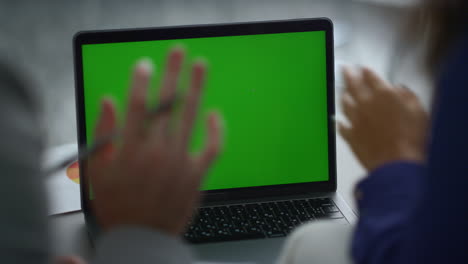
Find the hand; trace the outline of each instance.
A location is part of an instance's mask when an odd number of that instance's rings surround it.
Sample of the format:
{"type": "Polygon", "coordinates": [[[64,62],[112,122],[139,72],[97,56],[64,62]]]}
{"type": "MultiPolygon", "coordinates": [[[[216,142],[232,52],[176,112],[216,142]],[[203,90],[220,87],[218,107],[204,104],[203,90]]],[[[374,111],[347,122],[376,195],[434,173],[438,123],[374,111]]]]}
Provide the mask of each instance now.
{"type": "MultiPolygon", "coordinates": [[[[207,143],[205,148],[199,155],[190,155],[188,149],[193,127],[196,117],[205,74],[205,65],[199,61],[192,66],[191,83],[184,102],[180,118],[176,118],[172,109],[151,120],[146,120],[146,95],[151,73],[151,63],[140,62],[134,71],[129,103],[122,141],[118,146],[110,144],[90,159],[88,169],[89,176],[94,194],[93,207],[99,223],[106,229],[122,225],[139,225],[159,230],[174,235],[180,234],[191,217],[199,197],[199,188],[203,176],[216,157],[220,147],[220,122],[217,114],[211,113],[207,120],[207,143]]],[[[176,94],[177,81],[181,71],[184,54],[183,49],[177,48],[171,51],[168,57],[167,68],[159,94],[160,102],[165,102],[176,94]]],[[[109,99],[102,102],[102,113],[96,129],[96,138],[112,133],[116,125],[115,107],[109,99]]]]}
{"type": "Polygon", "coordinates": [[[60,256],[55,259],[55,264],[86,264],[88,263],[81,258],[77,256],[60,256]]]}
{"type": "Polygon", "coordinates": [[[386,163],[398,160],[421,162],[425,161],[425,152],[426,134],[429,120],[428,115],[423,109],[416,95],[406,88],[393,86],[379,78],[374,72],[366,68],[359,70],[359,74],[353,74],[349,68],[345,68],[343,72],[346,85],[345,91],[342,97],[342,108],[349,122],[349,126],[339,122],[339,132],[354,152],[358,159],[365,168],[370,171],[386,163]]]}

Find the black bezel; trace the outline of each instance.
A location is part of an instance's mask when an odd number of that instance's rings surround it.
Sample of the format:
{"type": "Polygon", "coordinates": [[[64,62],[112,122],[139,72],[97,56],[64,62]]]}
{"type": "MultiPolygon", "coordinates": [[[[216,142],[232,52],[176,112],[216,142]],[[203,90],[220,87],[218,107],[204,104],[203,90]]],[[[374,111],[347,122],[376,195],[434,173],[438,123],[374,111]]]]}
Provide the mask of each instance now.
{"type": "MultiPolygon", "coordinates": [[[[250,198],[258,198],[270,196],[292,195],[316,192],[329,192],[336,191],[337,186],[336,179],[336,150],[334,117],[335,113],[334,90],[334,80],[333,25],[328,18],[316,18],[314,19],[302,19],[275,21],[269,21],[223,24],[179,26],[169,27],[114,30],[90,31],[77,32],[73,40],[75,75],[76,112],[77,117],[78,139],[79,146],[86,146],[86,126],[84,118],[84,98],[82,56],[82,45],[91,44],[156,40],[209,37],[278,33],[316,31],[326,31],[327,94],[328,126],[329,180],[321,182],[302,183],[256,187],[240,188],[204,191],[204,201],[209,202],[250,198]]],[[[88,201],[88,183],[84,174],[86,162],[80,162],[80,183],[82,207],[86,214],[89,208],[88,201]]]]}

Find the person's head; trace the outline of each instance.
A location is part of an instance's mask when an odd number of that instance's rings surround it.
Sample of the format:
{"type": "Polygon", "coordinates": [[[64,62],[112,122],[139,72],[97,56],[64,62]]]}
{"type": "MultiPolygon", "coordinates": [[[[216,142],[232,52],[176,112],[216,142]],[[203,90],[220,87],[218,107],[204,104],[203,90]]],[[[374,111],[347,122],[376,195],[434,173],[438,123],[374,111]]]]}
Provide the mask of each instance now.
{"type": "Polygon", "coordinates": [[[450,49],[451,46],[461,32],[468,28],[468,1],[464,0],[422,0],[421,4],[416,10],[416,12],[411,21],[412,30],[416,29],[418,34],[413,34],[419,38],[427,40],[427,52],[425,58],[425,64],[429,72],[433,73],[437,72],[438,65],[450,49]]]}

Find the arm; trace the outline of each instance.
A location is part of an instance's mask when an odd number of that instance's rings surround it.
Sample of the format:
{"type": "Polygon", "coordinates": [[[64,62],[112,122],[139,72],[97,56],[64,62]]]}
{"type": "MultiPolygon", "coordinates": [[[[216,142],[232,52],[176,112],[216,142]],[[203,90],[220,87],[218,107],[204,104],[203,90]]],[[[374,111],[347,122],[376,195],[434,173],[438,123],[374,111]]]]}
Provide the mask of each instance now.
{"type": "MultiPolygon", "coordinates": [[[[358,201],[361,213],[353,242],[352,253],[357,263],[457,263],[468,258],[467,242],[468,228],[467,192],[468,188],[468,159],[466,153],[468,146],[468,121],[466,123],[468,95],[468,69],[467,65],[468,51],[468,33],[453,54],[449,58],[443,69],[438,86],[438,93],[433,118],[433,126],[426,168],[414,163],[388,163],[393,160],[398,160],[399,154],[403,160],[410,160],[411,155],[405,157],[404,151],[397,151],[398,155],[386,156],[384,152],[391,148],[402,138],[410,138],[411,134],[399,133],[393,139],[388,137],[390,145],[381,145],[381,150],[377,149],[367,152],[369,156],[360,156],[369,164],[388,164],[373,169],[369,177],[360,184],[358,189],[362,194],[362,199],[358,201]],[[374,156],[385,157],[376,162],[374,156]]],[[[415,130],[414,122],[405,122],[401,115],[399,121],[386,125],[381,122],[370,122],[386,128],[398,126],[408,131],[415,130]]],[[[391,110],[389,114],[394,114],[407,106],[382,105],[391,110]]],[[[356,139],[348,137],[354,149],[362,150],[362,144],[356,144],[356,139]]],[[[414,151],[419,149],[417,145],[406,144],[414,151]]],[[[373,108],[379,110],[379,105],[373,105],[371,100],[373,108]]],[[[366,141],[360,141],[365,147],[366,141]]]]}
{"type": "MultiPolygon", "coordinates": [[[[191,253],[179,238],[192,214],[199,198],[199,188],[202,178],[218,153],[220,137],[219,121],[214,113],[209,116],[207,122],[207,146],[197,156],[189,152],[189,143],[195,120],[205,75],[205,65],[199,61],[192,66],[192,80],[182,107],[181,115],[176,115],[175,109],[168,109],[161,113],[148,119],[146,107],[146,94],[150,81],[152,70],[150,62],[146,61],[138,64],[134,70],[126,119],[120,144],[109,143],[98,151],[88,162],[88,173],[93,189],[93,208],[98,221],[104,232],[98,242],[95,263],[175,263],[189,263],[193,260],[191,253]]],[[[169,55],[165,74],[159,96],[160,103],[165,103],[177,94],[177,81],[181,71],[185,50],[176,47],[169,55]]],[[[115,108],[111,100],[104,100],[100,119],[96,126],[97,138],[104,137],[113,132],[117,126],[115,108]]]]}
{"type": "Polygon", "coordinates": [[[393,251],[394,247],[402,237],[402,231],[407,224],[415,208],[418,204],[421,198],[422,192],[422,186],[426,176],[426,171],[425,166],[417,163],[400,161],[387,164],[373,171],[368,177],[358,184],[356,190],[357,202],[360,212],[360,216],[352,243],[352,251],[353,259],[358,263],[385,263],[381,261],[384,259],[389,263],[393,263],[389,252],[393,251]]]}
{"type": "Polygon", "coordinates": [[[192,263],[194,259],[190,250],[180,239],[163,233],[146,228],[134,226],[123,226],[110,231],[102,236],[97,243],[96,254],[93,263],[108,263],[119,264],[136,263],[141,264],[152,263],[177,264],[192,263]]]}
{"type": "MultiPolygon", "coordinates": [[[[107,231],[99,241],[95,263],[188,263],[192,261],[191,253],[177,237],[178,233],[182,231],[187,220],[191,215],[198,196],[198,186],[205,171],[216,155],[218,146],[218,125],[216,117],[212,115],[208,121],[209,138],[207,147],[200,155],[191,157],[189,165],[185,159],[179,160],[186,149],[184,145],[179,155],[165,155],[164,151],[171,148],[150,148],[156,156],[144,155],[136,159],[131,155],[117,161],[106,159],[108,153],[100,153],[91,160],[107,165],[104,170],[92,168],[90,173],[101,174],[93,179],[95,194],[101,203],[98,214],[107,231]],[[170,181],[160,182],[163,175],[170,175],[172,180],[186,184],[174,184],[170,181]],[[122,185],[116,186],[116,175],[120,176],[122,185]],[[175,158],[154,163],[157,158],[175,158]],[[149,179],[155,180],[143,185],[141,181],[149,179]],[[135,168],[140,170],[140,178],[136,177],[135,168]],[[154,172],[163,167],[164,173],[154,172]],[[145,165],[138,163],[144,159],[147,161],[145,165]],[[151,196],[158,193],[162,197],[151,196]],[[129,169],[132,164],[138,166],[129,169]],[[180,168],[189,170],[180,172],[180,168]]],[[[40,172],[40,157],[42,153],[42,136],[39,130],[39,121],[36,114],[37,109],[26,88],[8,69],[0,66],[0,119],[2,123],[0,130],[0,167],[2,174],[0,209],[4,214],[0,218],[0,259],[6,263],[51,263],[51,253],[44,188],[40,172]]],[[[182,140],[188,139],[192,127],[197,105],[194,101],[198,100],[204,74],[204,66],[197,63],[194,67],[194,81],[189,93],[188,106],[184,109],[186,113],[181,136],[182,140]]],[[[113,118],[108,103],[105,107],[97,131],[106,134],[113,130],[113,118]]],[[[134,103],[133,108],[143,109],[144,95],[140,93],[138,106],[134,103]]],[[[141,80],[142,76],[137,76],[136,80],[140,90],[146,88],[141,80]]],[[[165,88],[171,92],[177,83],[171,81],[165,88]]],[[[137,129],[141,124],[127,125],[127,128],[137,129]]],[[[177,78],[179,73],[173,73],[171,78],[177,78]]],[[[135,121],[135,112],[130,111],[133,115],[131,119],[135,121]]],[[[153,132],[161,128],[155,126],[153,132]]],[[[155,138],[148,135],[147,140],[155,138]]],[[[140,149],[134,149],[138,154],[140,149]]]]}
{"type": "Polygon", "coordinates": [[[422,263],[462,263],[468,259],[468,154],[468,117],[468,30],[465,33],[446,60],[437,84],[438,90],[433,118],[432,139],[429,145],[428,166],[422,200],[405,227],[399,254],[399,259],[422,263]]]}

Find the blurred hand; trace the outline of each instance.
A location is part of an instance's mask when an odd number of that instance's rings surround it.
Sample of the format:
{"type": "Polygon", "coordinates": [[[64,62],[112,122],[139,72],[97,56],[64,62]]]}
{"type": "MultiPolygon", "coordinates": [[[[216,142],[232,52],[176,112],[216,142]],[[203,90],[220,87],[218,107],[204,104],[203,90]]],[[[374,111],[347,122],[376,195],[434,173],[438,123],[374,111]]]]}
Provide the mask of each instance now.
{"type": "MultiPolygon", "coordinates": [[[[199,197],[199,187],[203,176],[216,157],[220,147],[220,124],[218,116],[211,112],[207,120],[208,137],[205,149],[198,155],[189,155],[189,143],[196,117],[205,74],[205,65],[199,61],[192,66],[190,86],[183,104],[182,115],[177,119],[171,110],[151,120],[146,119],[146,96],[152,70],[150,62],[139,62],[134,71],[128,109],[122,140],[118,146],[110,144],[90,159],[88,171],[94,194],[93,207],[99,222],[106,230],[121,225],[139,225],[159,230],[176,236],[183,231],[194,210],[199,197]]],[[[177,48],[171,51],[168,57],[167,68],[159,94],[160,102],[165,102],[175,95],[184,56],[184,50],[177,48]]],[[[116,126],[115,108],[111,100],[104,100],[102,104],[102,113],[96,129],[96,138],[104,136],[112,132],[116,126]]]]}
{"type": "Polygon", "coordinates": [[[60,256],[55,259],[55,264],[86,264],[88,263],[81,258],[77,256],[60,256]]]}
{"type": "Polygon", "coordinates": [[[366,68],[358,70],[358,73],[353,73],[349,68],[345,68],[343,72],[346,86],[342,99],[342,108],[349,121],[349,126],[339,122],[339,132],[354,152],[358,159],[365,168],[370,171],[386,163],[398,160],[421,162],[425,161],[425,154],[426,132],[428,128],[428,115],[423,109],[416,95],[406,88],[393,86],[379,78],[374,72],[366,68]]]}

